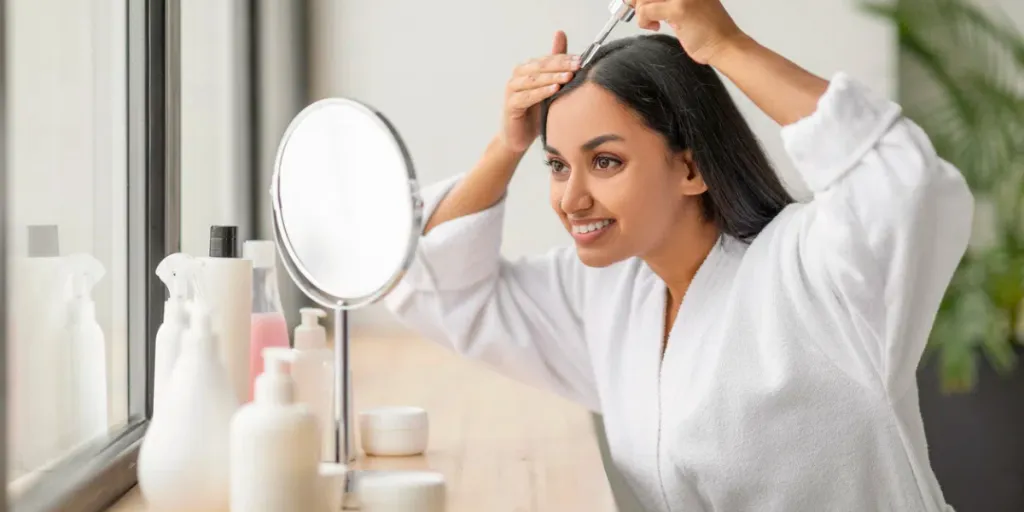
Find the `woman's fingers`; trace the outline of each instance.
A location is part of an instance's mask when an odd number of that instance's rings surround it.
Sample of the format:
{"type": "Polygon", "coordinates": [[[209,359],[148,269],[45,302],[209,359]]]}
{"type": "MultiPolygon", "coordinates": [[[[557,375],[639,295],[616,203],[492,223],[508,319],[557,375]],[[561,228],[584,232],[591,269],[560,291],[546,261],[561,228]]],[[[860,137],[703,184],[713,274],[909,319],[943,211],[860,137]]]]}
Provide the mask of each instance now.
{"type": "Polygon", "coordinates": [[[555,33],[554,40],[552,48],[552,54],[565,54],[567,51],[567,37],[564,31],[559,30],[555,33]]]}
{"type": "Polygon", "coordinates": [[[680,2],[676,0],[633,0],[636,13],[635,17],[637,24],[640,28],[651,30],[660,30],[660,22],[676,23],[680,12],[680,2]]]}
{"type": "Polygon", "coordinates": [[[531,60],[517,67],[514,73],[515,76],[525,76],[543,73],[573,72],[579,69],[579,56],[561,54],[559,55],[553,55],[531,60]]]}
{"type": "Polygon", "coordinates": [[[513,92],[528,90],[548,86],[554,84],[564,84],[571,80],[572,76],[572,72],[562,72],[560,73],[541,73],[529,75],[522,75],[514,77],[509,83],[509,90],[513,92]]]}
{"type": "Polygon", "coordinates": [[[560,54],[534,59],[517,67],[508,83],[508,93],[512,94],[566,83],[571,80],[574,72],[579,69],[579,57],[560,54]]]}
{"type": "Polygon", "coordinates": [[[508,107],[513,111],[523,112],[553,95],[559,88],[558,83],[546,86],[532,89],[524,90],[512,93],[507,102],[508,107]]]}

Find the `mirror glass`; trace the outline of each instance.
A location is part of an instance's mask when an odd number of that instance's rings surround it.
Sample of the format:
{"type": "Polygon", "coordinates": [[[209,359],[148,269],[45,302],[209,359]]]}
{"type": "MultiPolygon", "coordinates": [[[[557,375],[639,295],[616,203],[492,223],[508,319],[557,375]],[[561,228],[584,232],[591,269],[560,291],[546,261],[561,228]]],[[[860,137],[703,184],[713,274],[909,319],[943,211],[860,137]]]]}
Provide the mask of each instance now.
{"type": "Polygon", "coordinates": [[[275,216],[275,233],[282,251],[286,268],[305,293],[325,307],[352,309],[379,299],[399,280],[410,262],[421,228],[421,204],[412,164],[407,151],[396,131],[383,115],[366,105],[350,99],[332,98],[315,102],[297,115],[285,133],[278,151],[272,188],[275,216]]]}

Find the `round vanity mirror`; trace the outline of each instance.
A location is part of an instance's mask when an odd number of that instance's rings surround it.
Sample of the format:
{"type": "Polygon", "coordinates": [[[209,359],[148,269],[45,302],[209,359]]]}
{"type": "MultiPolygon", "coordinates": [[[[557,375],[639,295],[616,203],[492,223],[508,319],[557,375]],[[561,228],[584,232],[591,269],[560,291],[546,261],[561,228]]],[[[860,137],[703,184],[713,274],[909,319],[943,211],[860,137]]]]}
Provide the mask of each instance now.
{"type": "MultiPolygon", "coordinates": [[[[422,206],[411,160],[399,135],[383,115],[364,104],[350,99],[332,98],[313,103],[298,114],[286,130],[278,150],[271,187],[275,237],[283,263],[290,277],[305,294],[321,305],[334,310],[334,429],[331,449],[335,462],[346,464],[355,460],[348,312],[381,299],[401,279],[411,261],[422,227],[422,206]]],[[[346,472],[345,501],[352,499],[358,472],[346,472]]]]}
{"type": "Polygon", "coordinates": [[[400,279],[411,260],[420,231],[422,210],[411,160],[398,134],[382,114],[363,104],[349,99],[331,98],[313,103],[297,115],[286,131],[278,151],[271,191],[274,205],[274,227],[287,271],[303,291],[319,304],[332,309],[355,309],[382,298],[400,279]]]}

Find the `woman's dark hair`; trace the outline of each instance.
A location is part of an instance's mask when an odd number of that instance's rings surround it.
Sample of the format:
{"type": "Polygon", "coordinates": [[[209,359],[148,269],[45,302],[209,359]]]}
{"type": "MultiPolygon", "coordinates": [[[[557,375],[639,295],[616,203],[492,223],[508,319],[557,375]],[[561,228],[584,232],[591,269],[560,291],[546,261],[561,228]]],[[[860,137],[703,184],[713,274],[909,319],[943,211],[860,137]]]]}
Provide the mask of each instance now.
{"type": "Polygon", "coordinates": [[[671,151],[691,150],[694,161],[708,188],[700,198],[704,217],[717,225],[721,232],[749,242],[786,206],[794,201],[783,186],[754,134],[739,111],[721,80],[710,66],[698,64],[689,57],[676,38],[661,33],[616,40],[602,47],[587,66],[578,71],[571,81],[542,105],[541,124],[541,139],[546,145],[548,112],[552,102],[589,82],[606,89],[637,114],[652,129],[664,136],[671,151]]]}

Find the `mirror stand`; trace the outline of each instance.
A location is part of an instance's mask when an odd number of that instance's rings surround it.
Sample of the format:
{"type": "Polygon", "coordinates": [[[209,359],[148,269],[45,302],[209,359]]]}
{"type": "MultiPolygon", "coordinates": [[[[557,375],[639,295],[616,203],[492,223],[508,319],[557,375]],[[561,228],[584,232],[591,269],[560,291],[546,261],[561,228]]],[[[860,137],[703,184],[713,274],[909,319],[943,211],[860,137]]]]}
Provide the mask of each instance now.
{"type": "MultiPolygon", "coordinates": [[[[351,371],[350,328],[348,310],[338,306],[334,311],[334,370],[333,375],[334,399],[333,403],[334,425],[335,463],[349,465],[357,460],[354,439],[354,410],[351,371]]],[[[359,510],[355,498],[355,487],[360,471],[350,469],[346,473],[342,500],[343,510],[359,510]]]]}
{"type": "Polygon", "coordinates": [[[335,309],[334,348],[334,368],[333,377],[334,399],[333,403],[334,425],[335,463],[348,464],[355,461],[356,457],[354,446],[353,415],[354,409],[352,401],[353,396],[351,382],[349,326],[348,311],[340,307],[335,309]]]}

